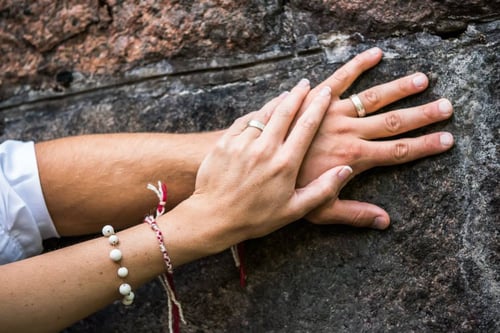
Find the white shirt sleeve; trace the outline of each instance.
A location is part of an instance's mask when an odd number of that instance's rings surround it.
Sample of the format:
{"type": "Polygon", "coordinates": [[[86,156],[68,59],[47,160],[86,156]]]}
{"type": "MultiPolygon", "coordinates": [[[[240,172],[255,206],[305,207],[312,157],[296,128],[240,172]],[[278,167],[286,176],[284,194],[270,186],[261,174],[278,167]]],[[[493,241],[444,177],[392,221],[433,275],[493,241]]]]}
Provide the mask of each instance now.
{"type": "Polygon", "coordinates": [[[45,203],[39,178],[38,169],[33,142],[23,142],[10,140],[0,144],[0,265],[36,255],[43,251],[42,240],[54,237],[59,237],[45,203]]]}

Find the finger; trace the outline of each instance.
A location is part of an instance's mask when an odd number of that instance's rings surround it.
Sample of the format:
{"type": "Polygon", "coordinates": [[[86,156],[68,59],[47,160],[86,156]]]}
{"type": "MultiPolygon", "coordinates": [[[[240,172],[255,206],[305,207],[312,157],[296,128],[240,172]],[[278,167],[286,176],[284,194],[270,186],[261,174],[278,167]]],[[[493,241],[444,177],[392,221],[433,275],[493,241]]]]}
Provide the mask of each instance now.
{"type": "MultiPolygon", "coordinates": [[[[248,122],[257,114],[257,111],[253,111],[236,119],[230,127],[228,128],[217,142],[216,147],[217,147],[224,151],[228,149],[232,144],[239,143],[241,146],[240,139],[241,135],[247,127],[248,122]]],[[[246,141],[249,142],[248,138],[246,141]]]]}
{"type": "Polygon", "coordinates": [[[285,153],[292,162],[300,165],[312,141],[313,140],[330,104],[331,92],[330,87],[325,86],[302,115],[298,119],[290,133],[285,143],[285,153]]]}
{"type": "Polygon", "coordinates": [[[337,200],[331,201],[308,214],[305,218],[309,221],[316,224],[343,224],[355,227],[367,227],[382,230],[387,228],[390,224],[390,218],[387,212],[381,208],[375,205],[370,203],[351,200],[337,200]]]}
{"type": "Polygon", "coordinates": [[[234,121],[230,127],[225,131],[223,136],[222,137],[222,138],[227,137],[233,137],[242,133],[242,131],[246,128],[247,124],[247,123],[256,113],[256,111],[253,111],[234,120],[234,121]]]}
{"type": "Polygon", "coordinates": [[[353,126],[361,137],[365,139],[376,139],[388,137],[400,134],[449,118],[453,112],[453,105],[446,99],[441,99],[437,101],[416,107],[389,112],[365,118],[354,120],[359,126],[353,126]]]}
{"type": "Polygon", "coordinates": [[[296,190],[296,194],[291,203],[291,207],[296,211],[295,219],[301,218],[313,209],[337,197],[339,192],[348,181],[353,171],[351,167],[347,166],[339,166],[328,170],[316,179],[304,187],[296,190]]]}
{"type": "Polygon", "coordinates": [[[284,92],[279,96],[274,98],[263,106],[259,111],[252,112],[250,117],[245,118],[245,123],[241,125],[244,126],[239,133],[247,139],[254,139],[260,135],[262,131],[257,128],[248,126],[248,122],[251,120],[255,120],[265,125],[267,124],[273,112],[276,108],[283,100],[288,94],[288,92],[284,92]]]}
{"type": "MultiPolygon", "coordinates": [[[[428,85],[428,79],[424,73],[416,73],[387,83],[385,83],[365,90],[357,94],[367,114],[381,109],[383,107],[401,99],[420,92],[426,89],[428,85]]],[[[337,112],[341,112],[346,115],[353,116],[357,116],[356,109],[354,104],[349,97],[348,99],[340,100],[336,105],[337,112]]]]}
{"type": "Polygon", "coordinates": [[[361,53],[357,55],[351,60],[342,66],[337,70],[328,78],[319,85],[313,90],[313,95],[316,95],[325,85],[330,87],[335,95],[342,95],[362,73],[379,63],[382,57],[382,49],[375,47],[361,53]]]}
{"type": "Polygon", "coordinates": [[[264,140],[270,140],[270,142],[277,142],[282,143],[284,140],[287,134],[291,124],[299,108],[310,89],[310,84],[308,79],[302,79],[284,98],[276,107],[272,113],[264,131],[260,137],[264,140]]]}
{"type": "Polygon", "coordinates": [[[414,138],[410,138],[387,141],[367,141],[363,149],[367,158],[364,162],[369,162],[361,169],[365,170],[372,167],[399,164],[404,163],[432,155],[441,153],[451,148],[454,142],[453,136],[447,132],[438,132],[414,138]]]}

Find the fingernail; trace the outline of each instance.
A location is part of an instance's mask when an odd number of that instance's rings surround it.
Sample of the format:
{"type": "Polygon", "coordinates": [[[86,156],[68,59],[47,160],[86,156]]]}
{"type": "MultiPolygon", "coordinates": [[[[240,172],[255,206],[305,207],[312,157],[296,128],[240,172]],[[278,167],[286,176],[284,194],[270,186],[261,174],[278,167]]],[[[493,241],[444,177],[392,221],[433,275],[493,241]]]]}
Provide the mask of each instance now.
{"type": "Polygon", "coordinates": [[[337,174],[340,179],[343,180],[347,179],[352,173],[353,171],[351,167],[349,166],[344,166],[337,174]]]}
{"type": "Polygon", "coordinates": [[[284,97],[288,95],[289,93],[289,91],[285,91],[281,93],[279,97],[283,98],[284,97]]]}
{"type": "Polygon", "coordinates": [[[446,116],[451,114],[453,109],[452,105],[450,101],[446,99],[444,99],[439,102],[438,107],[439,111],[444,115],[446,115],[446,116]]]}
{"type": "Polygon", "coordinates": [[[382,230],[386,228],[387,226],[387,222],[385,218],[381,216],[377,216],[374,220],[371,226],[372,228],[382,230]]]}
{"type": "Polygon", "coordinates": [[[324,96],[330,96],[331,94],[331,87],[329,86],[324,86],[320,91],[319,95],[324,96]]]}
{"type": "Polygon", "coordinates": [[[416,75],[413,79],[413,83],[417,88],[421,88],[425,87],[427,80],[425,76],[423,75],[416,75]]]}
{"type": "Polygon", "coordinates": [[[447,147],[449,147],[454,144],[452,143],[454,142],[453,137],[450,133],[442,133],[440,137],[440,142],[442,146],[447,147]]]}
{"type": "Polygon", "coordinates": [[[298,86],[304,87],[308,87],[310,85],[310,81],[308,79],[304,78],[300,80],[298,84],[298,86]]]}
{"type": "Polygon", "coordinates": [[[377,47],[375,47],[368,50],[368,52],[372,55],[378,55],[381,51],[381,49],[377,47]]]}

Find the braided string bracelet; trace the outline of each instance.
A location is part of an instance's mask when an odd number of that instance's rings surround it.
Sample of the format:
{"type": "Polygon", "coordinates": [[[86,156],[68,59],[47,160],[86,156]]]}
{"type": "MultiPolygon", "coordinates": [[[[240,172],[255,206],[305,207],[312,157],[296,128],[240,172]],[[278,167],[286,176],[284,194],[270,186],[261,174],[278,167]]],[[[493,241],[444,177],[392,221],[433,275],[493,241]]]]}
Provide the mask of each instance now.
{"type": "Polygon", "coordinates": [[[150,225],[151,229],[155,232],[167,271],[159,277],[167,296],[168,302],[169,324],[169,332],[178,333],[180,330],[180,320],[184,324],[186,324],[183,314],[182,308],[180,303],[177,299],[174,285],[173,272],[173,267],[165,245],[163,235],[156,221],[156,219],[165,213],[165,208],[167,197],[167,189],[166,185],[159,181],[158,184],[158,188],[151,184],[147,184],[147,188],[155,192],[159,200],[156,210],[155,216],[149,215],[145,217],[144,222],[150,225]]]}
{"type": "Polygon", "coordinates": [[[246,273],[244,257],[244,243],[242,242],[237,244],[230,247],[230,248],[236,268],[239,269],[240,279],[240,286],[245,288],[246,284],[246,273]]]}

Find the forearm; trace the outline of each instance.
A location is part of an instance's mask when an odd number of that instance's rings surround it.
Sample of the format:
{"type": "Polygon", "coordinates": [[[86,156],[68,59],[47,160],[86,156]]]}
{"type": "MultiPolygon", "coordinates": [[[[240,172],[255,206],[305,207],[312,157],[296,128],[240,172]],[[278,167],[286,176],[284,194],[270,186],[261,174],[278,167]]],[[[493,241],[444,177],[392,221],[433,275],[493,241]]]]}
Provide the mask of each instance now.
{"type": "MultiPolygon", "coordinates": [[[[166,268],[155,234],[147,224],[142,223],[117,233],[120,241],[117,247],[123,252],[123,258],[119,266],[108,257],[113,248],[105,237],[99,237],[95,239],[14,263],[0,266],[0,296],[3,300],[0,304],[0,326],[4,332],[55,332],[64,328],[113,302],[122,298],[118,291],[119,285],[124,282],[130,284],[133,291],[143,284],[164,272],[166,268]],[[129,275],[123,280],[116,274],[118,266],[128,267],[129,275]]],[[[232,237],[237,240],[244,236],[240,233],[234,233],[227,227],[228,223],[219,224],[210,213],[211,205],[196,205],[197,210],[189,200],[157,219],[164,236],[166,246],[175,267],[198,258],[218,252],[231,245],[232,237]]],[[[136,299],[145,296],[136,293],[136,299]]]]}
{"type": "MultiPolygon", "coordinates": [[[[2,287],[0,291],[3,300],[0,304],[0,326],[7,332],[55,332],[100,309],[114,300],[119,299],[118,286],[122,283],[116,272],[118,265],[112,262],[108,256],[112,246],[102,237],[90,241],[0,267],[0,283],[2,287]]],[[[162,268],[161,258],[156,257],[152,247],[156,246],[154,234],[149,234],[145,224],[135,229],[119,234],[123,256],[123,265],[129,269],[130,274],[126,281],[134,288],[159,274],[162,268]],[[138,251],[139,245],[143,251],[138,251]]]]}
{"type": "Polygon", "coordinates": [[[36,151],[41,183],[47,206],[58,231],[62,235],[78,235],[98,232],[103,224],[111,223],[118,229],[138,223],[156,204],[156,196],[146,189],[146,185],[161,180],[167,184],[169,196],[166,209],[170,209],[190,195],[193,191],[197,171],[200,163],[222,132],[209,132],[192,134],[132,133],[77,136],[37,143],[36,151]]]}

